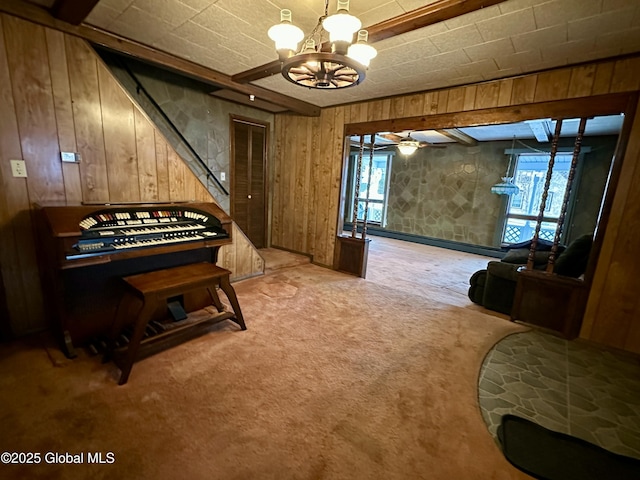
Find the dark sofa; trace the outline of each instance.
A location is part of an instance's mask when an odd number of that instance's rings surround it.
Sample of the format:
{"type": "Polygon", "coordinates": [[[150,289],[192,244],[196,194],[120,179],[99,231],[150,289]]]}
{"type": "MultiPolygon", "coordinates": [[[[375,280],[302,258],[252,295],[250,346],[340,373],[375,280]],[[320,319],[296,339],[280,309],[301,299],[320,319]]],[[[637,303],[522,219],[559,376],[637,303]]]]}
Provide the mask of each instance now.
{"type": "MultiPolygon", "coordinates": [[[[488,309],[507,314],[511,313],[517,282],[518,269],[527,263],[530,248],[530,241],[522,244],[512,245],[501,261],[490,261],[485,269],[475,272],[470,279],[470,286],[468,293],[470,300],[488,309]]],[[[557,250],[553,273],[555,274],[577,278],[584,274],[588,263],[593,238],[593,234],[587,234],[578,238],[567,247],[559,245],[557,250]]],[[[535,253],[534,264],[534,269],[545,270],[551,250],[551,243],[541,240],[535,253]]]]}

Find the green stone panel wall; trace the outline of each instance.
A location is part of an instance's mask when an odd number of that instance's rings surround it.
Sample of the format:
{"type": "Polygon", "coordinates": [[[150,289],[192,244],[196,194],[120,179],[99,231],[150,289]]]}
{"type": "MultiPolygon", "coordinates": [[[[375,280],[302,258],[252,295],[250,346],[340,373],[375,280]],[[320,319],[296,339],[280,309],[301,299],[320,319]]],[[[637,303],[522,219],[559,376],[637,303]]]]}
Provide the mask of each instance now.
{"type": "Polygon", "coordinates": [[[503,150],[511,147],[511,142],[490,142],[471,147],[451,144],[445,148],[422,148],[409,158],[398,155],[394,158],[391,174],[387,219],[387,229],[395,231],[484,246],[493,246],[497,223],[504,209],[502,197],[491,193],[489,188],[499,181],[506,171],[508,159],[503,150]]]}
{"type": "MultiPolygon", "coordinates": [[[[511,141],[481,142],[477,146],[469,147],[449,144],[446,148],[421,148],[413,156],[406,158],[399,154],[394,157],[391,170],[386,229],[394,231],[482,246],[499,247],[499,229],[506,209],[506,197],[490,193],[491,186],[499,181],[505,173],[509,159],[504,151],[512,147],[511,141]]],[[[566,227],[565,244],[585,233],[594,232],[613,154],[618,136],[602,137],[586,137],[582,147],[589,147],[590,151],[584,155],[577,185],[575,205],[566,227]]],[[[574,139],[561,139],[559,145],[565,151],[572,151],[574,139]]],[[[527,140],[526,144],[548,152],[551,146],[527,140]]],[[[524,148],[518,144],[516,150],[524,148]]]]}
{"type": "Polygon", "coordinates": [[[577,189],[577,200],[568,226],[566,244],[584,234],[593,232],[596,226],[599,212],[606,185],[612,158],[617,144],[617,136],[606,136],[601,137],[588,137],[582,144],[590,147],[592,151],[584,156],[577,189]]]}
{"type": "MultiPolygon", "coordinates": [[[[180,156],[187,161],[190,168],[207,186],[210,192],[225,211],[230,212],[230,198],[219,189],[213,180],[207,180],[206,172],[180,138],[169,126],[167,122],[143,93],[139,91],[136,84],[127,70],[131,71],[166,115],[219,180],[223,171],[226,179],[221,182],[228,192],[230,187],[230,114],[264,122],[273,125],[274,115],[264,111],[216,98],[210,95],[211,87],[199,82],[144,64],[129,60],[124,64],[118,58],[100,51],[101,55],[120,82],[160,130],[180,156]]],[[[271,137],[268,145],[274,145],[271,137]]],[[[273,136],[273,128],[269,129],[273,136]]]]}

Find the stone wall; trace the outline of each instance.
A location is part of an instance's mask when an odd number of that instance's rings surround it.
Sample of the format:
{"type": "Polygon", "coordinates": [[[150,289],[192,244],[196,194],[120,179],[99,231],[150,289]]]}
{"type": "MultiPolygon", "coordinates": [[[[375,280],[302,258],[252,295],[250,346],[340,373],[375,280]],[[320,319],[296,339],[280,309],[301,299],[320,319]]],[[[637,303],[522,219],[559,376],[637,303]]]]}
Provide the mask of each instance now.
{"type": "MultiPolygon", "coordinates": [[[[506,210],[506,197],[490,193],[491,186],[498,182],[505,173],[509,159],[504,152],[512,146],[511,141],[481,142],[472,148],[448,143],[446,148],[423,148],[407,159],[399,154],[394,157],[391,170],[386,226],[388,230],[475,245],[494,247],[500,246],[500,236],[498,230],[506,210]]],[[[578,181],[574,208],[566,228],[566,244],[584,233],[594,232],[613,154],[617,140],[616,136],[602,137],[586,137],[582,147],[588,147],[590,151],[584,154],[582,166],[578,181]]],[[[565,151],[572,151],[574,139],[561,139],[559,145],[565,151]]],[[[540,150],[549,151],[550,145],[530,141],[525,143],[533,145],[540,150]]],[[[526,151],[521,144],[515,149],[526,151]]]]}
{"type": "MultiPolygon", "coordinates": [[[[128,91],[131,96],[143,109],[193,171],[203,182],[217,201],[226,212],[230,212],[230,197],[223,192],[212,179],[207,179],[206,171],[145,95],[137,87],[129,72],[131,72],[180,132],[191,146],[228,191],[231,185],[230,144],[230,114],[264,122],[273,125],[274,117],[271,113],[216,98],[210,95],[212,87],[173,73],[131,60],[125,62],[121,58],[105,52],[98,51],[119,81],[128,91]],[[221,180],[221,172],[225,173],[225,181],[221,180]]],[[[274,145],[271,137],[268,145],[274,145]]]]}
{"type": "Polygon", "coordinates": [[[487,142],[471,147],[450,144],[445,148],[422,148],[409,158],[398,155],[394,158],[391,172],[389,197],[387,213],[387,229],[407,233],[483,246],[493,246],[497,222],[503,210],[503,197],[490,193],[490,189],[505,173],[509,161],[503,150],[511,147],[511,142],[487,142]]]}
{"type": "Polygon", "coordinates": [[[571,241],[584,234],[593,232],[596,226],[606,185],[613,154],[617,144],[618,136],[605,136],[601,137],[586,137],[582,145],[590,147],[591,151],[584,156],[581,173],[579,177],[573,213],[569,221],[566,243],[570,243],[571,241]]]}

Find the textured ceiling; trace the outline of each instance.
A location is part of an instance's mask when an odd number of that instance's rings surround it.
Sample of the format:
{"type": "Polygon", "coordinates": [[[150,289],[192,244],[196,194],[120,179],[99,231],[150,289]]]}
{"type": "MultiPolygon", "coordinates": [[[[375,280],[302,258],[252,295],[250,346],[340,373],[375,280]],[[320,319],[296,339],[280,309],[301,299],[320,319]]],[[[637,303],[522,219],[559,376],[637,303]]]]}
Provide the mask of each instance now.
{"type": "MultiPolygon", "coordinates": [[[[364,84],[339,91],[310,90],[290,84],[279,75],[255,81],[256,85],[324,107],[349,102],[507,77],[530,72],[640,51],[640,0],[508,0],[502,3],[446,21],[375,43],[379,55],[372,62],[364,84]]],[[[324,9],[324,1],[317,0],[101,0],[86,19],[86,23],[193,61],[228,75],[233,75],[275,60],[277,56],[267,35],[268,28],[278,22],[280,8],[291,8],[294,22],[309,34],[324,9]]],[[[360,17],[366,27],[433,2],[413,0],[351,0],[351,12],[360,17]]],[[[334,10],[336,1],[330,1],[330,13],[334,10]]]]}

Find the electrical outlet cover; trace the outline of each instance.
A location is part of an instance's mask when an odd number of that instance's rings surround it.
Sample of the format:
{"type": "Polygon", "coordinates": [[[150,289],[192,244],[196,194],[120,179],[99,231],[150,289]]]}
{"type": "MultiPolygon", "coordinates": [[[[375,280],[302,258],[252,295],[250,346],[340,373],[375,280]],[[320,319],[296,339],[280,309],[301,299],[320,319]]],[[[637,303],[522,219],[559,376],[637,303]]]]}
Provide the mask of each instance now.
{"type": "Polygon", "coordinates": [[[10,160],[11,167],[12,173],[14,177],[25,178],[27,177],[26,165],[24,160],[10,160]]]}

